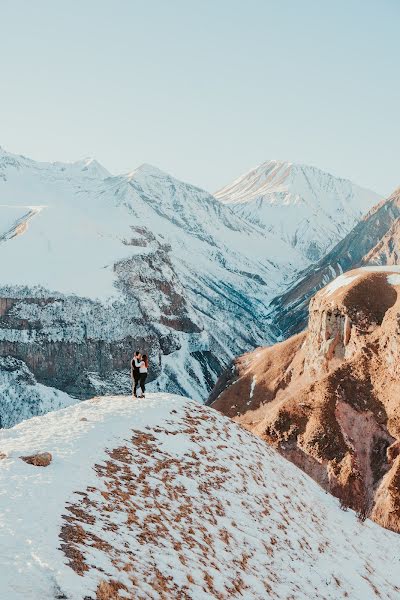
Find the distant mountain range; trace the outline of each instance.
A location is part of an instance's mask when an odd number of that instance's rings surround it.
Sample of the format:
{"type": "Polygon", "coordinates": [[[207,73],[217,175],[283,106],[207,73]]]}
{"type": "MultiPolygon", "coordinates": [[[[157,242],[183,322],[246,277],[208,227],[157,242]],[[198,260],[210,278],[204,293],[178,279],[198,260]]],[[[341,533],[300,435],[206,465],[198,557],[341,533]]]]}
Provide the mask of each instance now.
{"type": "Polygon", "coordinates": [[[113,176],[93,158],[70,163],[41,163],[0,149],[0,356],[11,356],[25,362],[37,381],[81,398],[97,394],[129,391],[129,358],[134,349],[141,347],[151,356],[150,389],[164,389],[204,400],[227,363],[237,354],[276,339],[275,326],[268,317],[271,298],[280,296],[309,264],[313,255],[332,243],[378,196],[316,169],[280,163],[267,163],[257,170],[259,186],[252,185],[259,201],[245,203],[251,212],[245,211],[237,193],[222,191],[215,197],[199,188],[180,181],[150,165],[143,165],[128,174],[113,176]],[[267,226],[267,204],[274,215],[281,214],[280,225],[267,226]],[[269,197],[260,201],[268,187],[269,197]]]}

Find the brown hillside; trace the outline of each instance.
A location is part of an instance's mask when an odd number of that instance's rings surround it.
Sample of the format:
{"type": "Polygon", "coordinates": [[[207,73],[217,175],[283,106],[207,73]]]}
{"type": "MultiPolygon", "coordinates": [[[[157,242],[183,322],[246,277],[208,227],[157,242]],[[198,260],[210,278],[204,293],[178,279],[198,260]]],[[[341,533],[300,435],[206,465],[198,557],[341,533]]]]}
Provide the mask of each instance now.
{"type": "Polygon", "coordinates": [[[369,515],[381,525],[400,532],[400,269],[376,267],[351,271],[340,277],[316,294],[310,304],[308,330],[282,343],[244,355],[236,360],[229,377],[222,378],[214,393],[213,407],[237,421],[272,445],[340,499],[344,505],[352,507],[363,516],[369,515]]]}

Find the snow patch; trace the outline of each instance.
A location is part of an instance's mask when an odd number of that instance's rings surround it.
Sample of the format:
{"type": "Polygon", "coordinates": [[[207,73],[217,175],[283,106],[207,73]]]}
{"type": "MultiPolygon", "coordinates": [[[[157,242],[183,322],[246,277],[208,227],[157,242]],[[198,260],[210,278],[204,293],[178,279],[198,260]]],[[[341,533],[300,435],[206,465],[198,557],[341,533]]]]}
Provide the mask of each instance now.
{"type": "Polygon", "coordinates": [[[387,280],[390,285],[392,285],[396,286],[400,285],[400,274],[393,274],[387,276],[387,280]]]}
{"type": "Polygon", "coordinates": [[[254,375],[252,379],[250,391],[250,399],[252,399],[254,394],[255,387],[256,385],[257,377],[254,375]]]}
{"type": "Polygon", "coordinates": [[[327,286],[323,292],[323,295],[327,296],[331,296],[335,292],[340,289],[347,286],[354,281],[360,276],[358,275],[351,276],[347,274],[342,274],[333,281],[327,286]]]}

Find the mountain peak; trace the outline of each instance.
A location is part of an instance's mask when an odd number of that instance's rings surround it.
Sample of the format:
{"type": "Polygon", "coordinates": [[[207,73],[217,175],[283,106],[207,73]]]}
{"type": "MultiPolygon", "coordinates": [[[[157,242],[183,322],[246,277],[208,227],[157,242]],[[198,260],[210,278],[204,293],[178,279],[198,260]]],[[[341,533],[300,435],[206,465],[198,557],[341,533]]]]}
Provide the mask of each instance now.
{"type": "Polygon", "coordinates": [[[339,184],[346,186],[351,186],[369,193],[377,194],[358,186],[348,179],[336,176],[313,165],[285,160],[269,159],[245,172],[231,183],[217,191],[214,195],[224,202],[234,203],[238,201],[231,192],[235,192],[236,197],[240,191],[241,202],[247,202],[255,197],[264,196],[278,191],[283,192],[300,193],[308,178],[312,177],[312,185],[323,183],[329,181],[335,186],[339,184]]]}
{"type": "Polygon", "coordinates": [[[133,179],[136,179],[145,177],[168,178],[171,176],[157,167],[148,163],[143,163],[132,171],[128,173],[127,177],[129,181],[133,179]]]}
{"type": "Polygon", "coordinates": [[[86,157],[82,159],[74,162],[73,161],[72,165],[77,167],[83,172],[87,171],[92,175],[98,176],[104,178],[108,177],[111,175],[109,171],[94,158],[92,157],[86,157]]]}
{"type": "Polygon", "coordinates": [[[315,167],[281,160],[268,160],[235,180],[231,183],[215,193],[215,197],[223,203],[228,205],[243,218],[260,227],[281,237],[299,250],[308,261],[316,261],[346,235],[350,229],[381,198],[376,193],[362,188],[345,179],[336,177],[315,167]]]}
{"type": "Polygon", "coordinates": [[[109,171],[95,159],[92,157],[87,157],[74,161],[56,161],[52,162],[40,161],[36,161],[23,155],[12,153],[4,149],[4,147],[0,146],[0,157],[5,158],[8,163],[29,168],[33,166],[35,169],[63,171],[63,172],[77,174],[81,172],[90,177],[105,179],[111,175],[109,171]]]}

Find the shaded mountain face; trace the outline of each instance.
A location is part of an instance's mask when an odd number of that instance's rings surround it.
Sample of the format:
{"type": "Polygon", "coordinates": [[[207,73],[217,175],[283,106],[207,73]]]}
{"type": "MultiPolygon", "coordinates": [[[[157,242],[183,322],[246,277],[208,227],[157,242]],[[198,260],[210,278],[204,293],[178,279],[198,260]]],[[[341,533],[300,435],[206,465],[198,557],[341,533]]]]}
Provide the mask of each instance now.
{"type": "Polygon", "coordinates": [[[231,207],[234,212],[247,220],[276,235],[288,243],[308,262],[316,262],[341,240],[370,208],[380,200],[379,194],[359,187],[348,180],[335,177],[330,174],[310,166],[281,161],[267,161],[234,181],[215,194],[223,203],[231,207]]]}
{"type": "Polygon", "coordinates": [[[400,240],[400,190],[396,190],[386,201],[379,204],[366,215],[343,240],[336,245],[328,254],[315,265],[310,266],[298,275],[287,291],[275,298],[271,304],[271,320],[274,324],[276,337],[282,339],[299,332],[307,326],[308,305],[310,300],[316,292],[345,271],[366,265],[394,265],[398,263],[400,240]]]}
{"type": "Polygon", "coordinates": [[[23,423],[13,429],[0,432],[0,511],[7,516],[7,526],[0,527],[0,546],[3,550],[0,566],[0,579],[3,598],[15,600],[60,598],[112,600],[127,598],[159,600],[176,598],[190,600],[210,598],[259,600],[265,598],[308,600],[318,598],[363,600],[375,597],[397,599],[400,589],[400,573],[397,567],[400,550],[400,538],[370,522],[360,524],[354,514],[341,512],[338,502],[266,444],[219,413],[190,400],[166,394],[152,394],[143,402],[133,402],[130,397],[98,397],[23,423]]]}
{"type": "Polygon", "coordinates": [[[308,330],[276,345],[247,354],[237,359],[216,387],[210,399],[212,406],[260,436],[341,500],[343,506],[351,506],[363,517],[368,515],[385,527],[400,533],[400,267],[364,267],[342,275],[316,294],[311,303],[308,330]]]}
{"type": "Polygon", "coordinates": [[[83,399],[96,393],[125,392],[129,390],[129,360],[137,347],[150,355],[150,387],[186,393],[199,399],[206,397],[221,370],[233,356],[270,339],[270,329],[265,317],[268,301],[281,290],[297,270],[305,265],[290,245],[244,220],[205,191],[177,180],[149,165],[143,165],[128,175],[113,177],[95,161],[88,159],[71,164],[37,162],[0,150],[0,356],[11,356],[23,361],[41,383],[58,388],[83,399]]]}
{"type": "Polygon", "coordinates": [[[10,357],[0,358],[0,428],[9,428],[26,419],[45,414],[50,411],[56,410],[74,404],[76,401],[65,393],[59,390],[38,383],[23,361],[10,357]]]}

